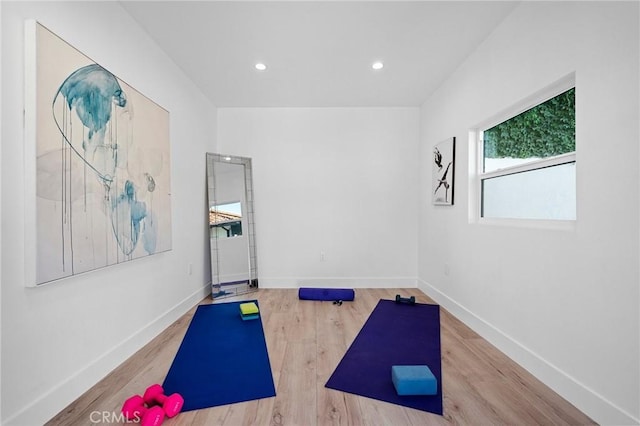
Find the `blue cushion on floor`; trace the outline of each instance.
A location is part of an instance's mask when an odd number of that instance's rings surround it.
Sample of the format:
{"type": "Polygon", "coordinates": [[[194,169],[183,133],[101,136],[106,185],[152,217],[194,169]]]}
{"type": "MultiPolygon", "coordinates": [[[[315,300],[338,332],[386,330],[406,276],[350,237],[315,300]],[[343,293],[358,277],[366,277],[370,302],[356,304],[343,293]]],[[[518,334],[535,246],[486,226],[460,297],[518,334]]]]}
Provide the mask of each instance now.
{"type": "Polygon", "coordinates": [[[340,300],[345,301],[353,301],[355,296],[355,291],[351,289],[323,288],[307,288],[303,287],[299,289],[299,299],[304,300],[332,301],[336,301],[340,300]]]}
{"type": "Polygon", "coordinates": [[[427,365],[394,365],[392,368],[392,380],[398,395],[437,395],[437,380],[427,365]]]}

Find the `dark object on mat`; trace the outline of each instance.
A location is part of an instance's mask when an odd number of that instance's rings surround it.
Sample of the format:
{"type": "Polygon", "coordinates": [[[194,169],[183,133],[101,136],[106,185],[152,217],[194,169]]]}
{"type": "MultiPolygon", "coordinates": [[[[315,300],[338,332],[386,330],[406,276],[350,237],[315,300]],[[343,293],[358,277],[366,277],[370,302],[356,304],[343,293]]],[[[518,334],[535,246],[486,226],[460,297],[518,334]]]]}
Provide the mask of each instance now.
{"type": "Polygon", "coordinates": [[[380,300],[331,376],[325,386],[329,388],[388,402],[442,415],[442,389],[439,306],[417,303],[411,310],[391,300],[380,300]],[[437,395],[399,396],[389,374],[393,365],[423,365],[429,366],[437,381],[437,395]]]}
{"type": "Polygon", "coordinates": [[[355,293],[353,289],[316,288],[305,288],[303,287],[299,289],[299,299],[304,300],[334,301],[354,301],[355,293]]]}
{"type": "Polygon", "coordinates": [[[416,297],[412,296],[408,298],[404,298],[397,294],[395,298],[395,302],[398,303],[403,303],[411,305],[415,305],[415,298],[416,297]]]}
{"type": "Polygon", "coordinates": [[[261,318],[251,321],[243,321],[239,314],[241,301],[198,306],[184,338],[162,386],[166,394],[179,393],[184,397],[183,411],[187,411],[275,396],[275,390],[261,318]]]}

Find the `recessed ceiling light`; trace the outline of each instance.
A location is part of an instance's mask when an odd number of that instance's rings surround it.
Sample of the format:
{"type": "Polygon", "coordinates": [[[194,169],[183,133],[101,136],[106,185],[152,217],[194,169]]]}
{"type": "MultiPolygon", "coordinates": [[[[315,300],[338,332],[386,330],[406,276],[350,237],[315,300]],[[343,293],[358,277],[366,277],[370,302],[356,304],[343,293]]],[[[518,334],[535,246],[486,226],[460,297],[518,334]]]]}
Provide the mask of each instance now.
{"type": "Polygon", "coordinates": [[[267,67],[264,63],[256,63],[255,66],[256,69],[260,71],[265,71],[267,67]]]}
{"type": "Polygon", "coordinates": [[[384,66],[385,65],[381,62],[379,61],[372,63],[372,68],[375,70],[379,70],[383,68],[384,66]]]}

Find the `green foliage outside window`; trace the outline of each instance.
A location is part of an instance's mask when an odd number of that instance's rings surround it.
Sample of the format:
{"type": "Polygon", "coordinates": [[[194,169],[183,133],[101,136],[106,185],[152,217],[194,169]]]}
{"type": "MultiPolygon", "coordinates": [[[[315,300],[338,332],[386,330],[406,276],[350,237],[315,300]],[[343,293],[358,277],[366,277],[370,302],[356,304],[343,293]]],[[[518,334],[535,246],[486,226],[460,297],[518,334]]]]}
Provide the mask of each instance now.
{"type": "Polygon", "coordinates": [[[575,87],[514,117],[485,131],[483,135],[484,143],[484,158],[545,158],[575,151],[575,87]]]}

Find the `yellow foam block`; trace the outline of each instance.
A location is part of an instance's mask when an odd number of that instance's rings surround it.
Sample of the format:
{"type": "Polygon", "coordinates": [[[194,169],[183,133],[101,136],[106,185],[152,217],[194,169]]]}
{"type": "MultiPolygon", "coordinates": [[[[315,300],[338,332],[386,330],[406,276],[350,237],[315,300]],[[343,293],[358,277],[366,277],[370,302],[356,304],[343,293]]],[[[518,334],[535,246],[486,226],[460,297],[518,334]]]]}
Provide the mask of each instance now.
{"type": "Polygon", "coordinates": [[[244,303],[240,304],[240,310],[242,315],[247,315],[256,314],[260,311],[259,310],[255,302],[247,302],[249,303],[244,303]]]}

